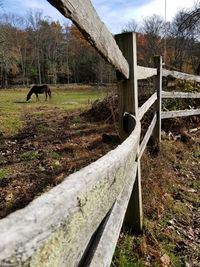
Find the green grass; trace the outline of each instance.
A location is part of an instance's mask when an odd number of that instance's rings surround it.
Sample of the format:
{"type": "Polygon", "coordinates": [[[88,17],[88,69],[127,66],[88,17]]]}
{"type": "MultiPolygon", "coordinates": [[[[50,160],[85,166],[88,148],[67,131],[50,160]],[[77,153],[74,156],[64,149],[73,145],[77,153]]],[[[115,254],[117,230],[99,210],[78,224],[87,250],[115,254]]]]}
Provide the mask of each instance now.
{"type": "Polygon", "coordinates": [[[53,151],[49,153],[49,155],[52,159],[57,160],[59,160],[61,158],[60,154],[54,151],[53,151]]]}
{"type": "Polygon", "coordinates": [[[200,146],[197,146],[196,150],[194,152],[194,157],[198,159],[199,161],[200,159],[200,146]]]}
{"type": "Polygon", "coordinates": [[[88,107],[97,99],[105,97],[106,95],[105,91],[98,90],[90,86],[75,87],[77,86],[68,88],[63,86],[62,89],[54,88],[52,90],[52,100],[45,101],[45,95],[39,95],[40,101],[36,102],[35,94],[33,95],[30,101],[26,103],[26,96],[28,92],[29,88],[19,89],[8,89],[0,90],[0,133],[7,134],[11,134],[16,133],[22,128],[24,123],[23,118],[24,114],[28,113],[32,113],[34,116],[39,117],[47,111],[45,110],[57,108],[61,111],[84,109],[88,107]]]}
{"type": "Polygon", "coordinates": [[[19,156],[20,160],[23,161],[29,161],[37,158],[38,156],[38,152],[32,151],[28,151],[20,155],[19,156]]]}
{"type": "Polygon", "coordinates": [[[145,266],[143,261],[136,257],[136,255],[134,251],[135,245],[137,242],[139,246],[139,244],[140,240],[136,237],[134,237],[130,235],[127,233],[125,233],[121,239],[119,239],[115,252],[115,257],[113,261],[112,262],[111,267],[143,267],[145,266]]]}
{"type": "Polygon", "coordinates": [[[9,173],[8,169],[2,168],[4,169],[0,169],[0,180],[4,179],[8,174],[9,173]]]}

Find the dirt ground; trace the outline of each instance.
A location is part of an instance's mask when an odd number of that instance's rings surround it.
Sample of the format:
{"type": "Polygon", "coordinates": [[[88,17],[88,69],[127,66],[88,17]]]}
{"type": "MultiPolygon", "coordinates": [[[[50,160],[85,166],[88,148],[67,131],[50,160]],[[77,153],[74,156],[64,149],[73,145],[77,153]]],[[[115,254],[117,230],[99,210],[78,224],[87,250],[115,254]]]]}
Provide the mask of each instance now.
{"type": "Polygon", "coordinates": [[[23,128],[17,135],[11,136],[0,136],[0,168],[2,171],[0,181],[0,219],[6,216],[10,213],[25,206],[36,197],[56,185],[63,181],[66,176],[78,170],[101,157],[116,146],[115,142],[102,142],[102,134],[109,134],[115,131],[112,124],[93,122],[89,122],[82,116],[80,116],[80,112],[66,113],[61,113],[55,108],[51,111],[44,109],[46,108],[41,106],[42,116],[34,116],[29,113],[24,114],[24,118],[25,124],[23,128]]]}
{"type": "MultiPolygon", "coordinates": [[[[194,133],[185,133],[185,129],[200,127],[200,116],[195,116],[187,119],[164,120],[162,127],[165,132],[161,146],[160,153],[156,155],[147,149],[142,159],[142,185],[144,212],[144,230],[143,235],[138,237],[127,234],[125,230],[121,233],[112,266],[123,267],[154,266],[167,267],[172,266],[179,267],[198,267],[200,262],[199,253],[200,242],[199,191],[199,185],[200,169],[199,165],[200,155],[200,130],[194,133]],[[179,135],[178,140],[175,135],[179,135]]],[[[90,110],[83,113],[77,112],[60,112],[60,109],[55,107],[50,110],[44,106],[40,108],[38,115],[30,113],[24,113],[24,126],[19,133],[11,136],[5,135],[0,135],[0,219],[16,210],[22,208],[35,198],[61,182],[69,175],[101,157],[119,144],[115,123],[118,117],[117,110],[117,99],[115,97],[109,100],[96,101],[90,110]]],[[[142,122],[143,128],[148,127],[151,116],[147,115],[142,122]]]]}

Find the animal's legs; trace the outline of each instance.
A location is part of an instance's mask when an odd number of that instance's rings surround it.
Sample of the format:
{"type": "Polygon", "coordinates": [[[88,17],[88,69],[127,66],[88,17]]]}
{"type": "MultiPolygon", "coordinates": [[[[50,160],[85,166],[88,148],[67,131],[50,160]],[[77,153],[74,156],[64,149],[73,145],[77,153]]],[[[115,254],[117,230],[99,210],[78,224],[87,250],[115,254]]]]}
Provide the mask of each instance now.
{"type": "Polygon", "coordinates": [[[51,91],[50,90],[46,93],[48,93],[50,100],[51,98],[51,91]]]}
{"type": "Polygon", "coordinates": [[[39,98],[37,93],[35,93],[36,97],[36,101],[39,101],[39,98]]]}

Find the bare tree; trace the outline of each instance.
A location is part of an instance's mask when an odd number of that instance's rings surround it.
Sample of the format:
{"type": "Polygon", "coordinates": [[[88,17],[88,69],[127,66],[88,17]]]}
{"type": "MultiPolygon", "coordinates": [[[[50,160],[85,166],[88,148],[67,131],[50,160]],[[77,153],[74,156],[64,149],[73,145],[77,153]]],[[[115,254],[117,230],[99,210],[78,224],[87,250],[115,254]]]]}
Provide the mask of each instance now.
{"type": "Polygon", "coordinates": [[[194,73],[198,75],[200,75],[200,46],[199,42],[200,38],[200,0],[198,0],[194,6],[195,7],[191,10],[187,11],[182,14],[182,20],[180,24],[179,23],[178,31],[179,33],[185,36],[190,36],[190,41],[189,46],[187,43],[187,49],[189,49],[189,52],[194,73]]]}
{"type": "Polygon", "coordinates": [[[168,38],[169,39],[168,46],[168,51],[171,51],[170,65],[172,65],[180,70],[188,72],[195,72],[195,68],[197,70],[200,59],[200,54],[199,39],[200,35],[199,28],[199,22],[191,23],[190,28],[186,22],[186,18],[188,18],[189,14],[195,14],[184,10],[180,10],[176,15],[171,23],[168,38]]]}
{"type": "Polygon", "coordinates": [[[183,20],[179,27],[180,32],[181,31],[185,31],[186,29],[190,29],[196,27],[198,24],[199,26],[200,20],[200,0],[198,0],[195,5],[193,9],[193,10],[190,11],[185,13],[184,16],[183,20]]]}
{"type": "Polygon", "coordinates": [[[144,36],[145,40],[144,44],[141,45],[142,52],[144,55],[144,63],[148,65],[152,65],[152,60],[153,55],[158,55],[156,54],[162,55],[163,51],[163,39],[165,27],[165,23],[163,19],[159,16],[157,15],[153,15],[153,16],[145,18],[142,23],[141,32],[144,36]]]}
{"type": "Polygon", "coordinates": [[[127,23],[122,30],[122,32],[136,32],[138,30],[138,26],[137,22],[133,19],[127,23]]]}
{"type": "Polygon", "coordinates": [[[38,83],[41,84],[42,82],[41,72],[40,55],[40,48],[41,42],[39,29],[42,18],[42,12],[38,10],[34,11],[31,10],[27,15],[26,20],[27,18],[27,23],[30,39],[31,37],[31,41],[33,48],[34,46],[34,53],[33,57],[37,60],[35,61],[34,59],[34,63],[35,63],[37,67],[38,77],[38,83]]]}

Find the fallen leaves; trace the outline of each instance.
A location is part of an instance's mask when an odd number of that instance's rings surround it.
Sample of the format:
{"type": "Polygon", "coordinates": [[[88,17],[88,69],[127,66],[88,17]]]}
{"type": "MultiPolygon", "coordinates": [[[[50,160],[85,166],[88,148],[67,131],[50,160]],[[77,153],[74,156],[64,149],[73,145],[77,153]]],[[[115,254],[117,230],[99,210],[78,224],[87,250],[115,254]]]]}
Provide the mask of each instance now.
{"type": "Polygon", "coordinates": [[[160,267],[166,267],[170,266],[171,261],[170,257],[166,254],[164,254],[160,259],[161,263],[160,267]]]}

